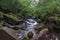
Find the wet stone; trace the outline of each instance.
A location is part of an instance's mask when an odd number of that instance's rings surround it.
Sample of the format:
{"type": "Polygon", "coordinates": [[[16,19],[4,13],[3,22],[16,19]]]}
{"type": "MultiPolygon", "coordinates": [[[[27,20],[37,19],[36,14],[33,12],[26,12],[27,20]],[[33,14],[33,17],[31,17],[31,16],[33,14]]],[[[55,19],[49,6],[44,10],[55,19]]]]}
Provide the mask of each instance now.
{"type": "Polygon", "coordinates": [[[3,27],[5,28],[1,28],[0,31],[0,40],[18,40],[16,35],[16,31],[7,27],[3,27]]]}

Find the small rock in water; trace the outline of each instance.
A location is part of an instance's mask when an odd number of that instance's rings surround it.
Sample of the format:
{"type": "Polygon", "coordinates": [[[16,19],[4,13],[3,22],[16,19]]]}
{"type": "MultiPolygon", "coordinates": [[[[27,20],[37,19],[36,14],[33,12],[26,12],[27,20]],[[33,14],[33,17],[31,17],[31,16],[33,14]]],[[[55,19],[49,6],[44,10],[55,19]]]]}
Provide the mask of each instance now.
{"type": "Polygon", "coordinates": [[[27,35],[29,38],[30,40],[33,36],[33,33],[31,32],[30,31],[27,35]]]}

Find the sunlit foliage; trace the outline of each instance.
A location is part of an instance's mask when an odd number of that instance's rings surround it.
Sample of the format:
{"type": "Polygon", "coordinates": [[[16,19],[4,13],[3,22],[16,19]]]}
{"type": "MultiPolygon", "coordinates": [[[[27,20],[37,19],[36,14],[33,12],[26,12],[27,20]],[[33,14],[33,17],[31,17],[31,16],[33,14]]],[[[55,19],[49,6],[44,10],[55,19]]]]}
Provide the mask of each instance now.
{"type": "Polygon", "coordinates": [[[7,11],[9,10],[12,14],[12,15],[15,15],[16,17],[16,15],[20,17],[21,18],[32,17],[38,19],[43,19],[49,16],[54,16],[52,15],[59,14],[60,12],[60,0],[0,0],[0,7],[7,11]],[[13,13],[14,13],[15,14],[13,14],[13,13]]]}

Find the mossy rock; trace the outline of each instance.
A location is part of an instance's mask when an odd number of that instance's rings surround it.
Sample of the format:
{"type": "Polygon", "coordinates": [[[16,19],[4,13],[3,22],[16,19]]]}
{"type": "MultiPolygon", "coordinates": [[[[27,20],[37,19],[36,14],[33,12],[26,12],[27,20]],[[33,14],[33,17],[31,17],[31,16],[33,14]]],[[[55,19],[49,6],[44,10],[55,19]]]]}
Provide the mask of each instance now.
{"type": "Polygon", "coordinates": [[[56,29],[57,28],[60,28],[60,16],[51,16],[48,20],[50,21],[48,22],[55,24],[56,29]]]}
{"type": "Polygon", "coordinates": [[[33,33],[31,32],[30,31],[27,35],[29,38],[30,40],[33,36],[33,33]]]}
{"type": "Polygon", "coordinates": [[[0,24],[0,28],[4,27],[2,26],[4,25],[0,24]]]}
{"type": "Polygon", "coordinates": [[[42,24],[40,25],[36,28],[37,32],[39,32],[46,27],[44,26],[46,25],[42,24]]]}
{"type": "Polygon", "coordinates": [[[13,25],[14,23],[14,25],[19,24],[19,20],[16,16],[5,14],[4,15],[4,20],[8,23],[13,25]]]}
{"type": "Polygon", "coordinates": [[[42,30],[44,27],[39,28],[38,29],[37,28],[38,32],[42,30]]]}
{"type": "Polygon", "coordinates": [[[3,14],[4,13],[0,12],[0,19],[3,19],[3,14]]]}
{"type": "Polygon", "coordinates": [[[28,37],[24,37],[23,40],[30,40],[28,37]]]}
{"type": "Polygon", "coordinates": [[[50,20],[55,21],[59,21],[60,23],[60,17],[58,16],[53,16],[49,18],[50,20]]]}

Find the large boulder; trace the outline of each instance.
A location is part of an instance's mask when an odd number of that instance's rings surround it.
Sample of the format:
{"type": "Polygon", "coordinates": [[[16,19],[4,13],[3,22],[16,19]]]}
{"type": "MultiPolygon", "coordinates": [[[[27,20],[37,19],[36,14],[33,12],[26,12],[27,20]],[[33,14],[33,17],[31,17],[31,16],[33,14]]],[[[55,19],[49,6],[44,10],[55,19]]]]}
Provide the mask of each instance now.
{"type": "Polygon", "coordinates": [[[0,40],[17,40],[16,31],[7,27],[3,27],[5,28],[1,28],[0,31],[0,40]]]}

